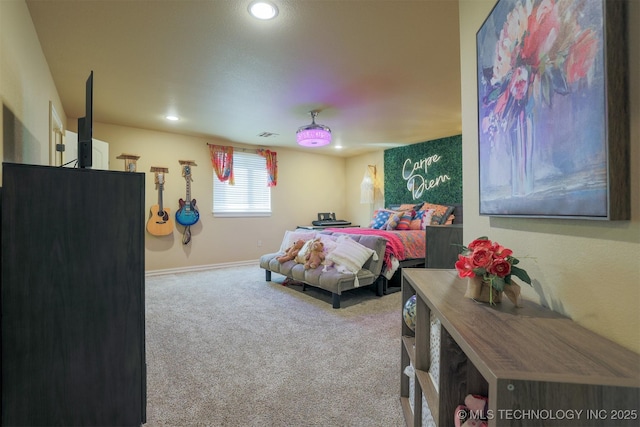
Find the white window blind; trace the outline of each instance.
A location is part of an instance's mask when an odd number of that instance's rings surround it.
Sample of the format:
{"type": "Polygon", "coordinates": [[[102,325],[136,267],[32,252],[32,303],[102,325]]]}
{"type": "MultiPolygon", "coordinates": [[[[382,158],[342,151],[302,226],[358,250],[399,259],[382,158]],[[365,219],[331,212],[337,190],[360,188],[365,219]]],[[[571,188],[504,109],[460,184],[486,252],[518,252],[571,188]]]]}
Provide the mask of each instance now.
{"type": "Polygon", "coordinates": [[[213,171],[213,216],[269,216],[271,212],[271,189],[267,185],[266,159],[258,154],[239,152],[233,152],[233,170],[235,185],[231,185],[227,182],[220,182],[213,171]]]}

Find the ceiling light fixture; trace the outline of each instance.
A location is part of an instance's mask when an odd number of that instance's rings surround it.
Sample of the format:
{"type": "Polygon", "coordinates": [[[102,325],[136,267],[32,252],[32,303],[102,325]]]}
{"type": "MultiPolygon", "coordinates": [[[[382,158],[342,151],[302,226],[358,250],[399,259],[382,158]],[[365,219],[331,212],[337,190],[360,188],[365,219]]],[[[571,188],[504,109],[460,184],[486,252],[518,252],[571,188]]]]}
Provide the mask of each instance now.
{"type": "Polygon", "coordinates": [[[177,121],[180,119],[176,116],[170,115],[167,115],[165,118],[170,121],[177,121]]]}
{"type": "Polygon", "coordinates": [[[330,144],[332,139],[331,130],[329,127],[315,123],[315,119],[318,114],[318,111],[311,111],[312,123],[308,125],[300,127],[297,131],[296,134],[297,143],[302,146],[309,147],[321,147],[330,144]]]}
{"type": "Polygon", "coordinates": [[[250,3],[248,7],[249,13],[254,17],[258,19],[265,20],[272,19],[276,17],[278,13],[278,9],[275,4],[274,4],[269,1],[255,1],[250,3]]]}

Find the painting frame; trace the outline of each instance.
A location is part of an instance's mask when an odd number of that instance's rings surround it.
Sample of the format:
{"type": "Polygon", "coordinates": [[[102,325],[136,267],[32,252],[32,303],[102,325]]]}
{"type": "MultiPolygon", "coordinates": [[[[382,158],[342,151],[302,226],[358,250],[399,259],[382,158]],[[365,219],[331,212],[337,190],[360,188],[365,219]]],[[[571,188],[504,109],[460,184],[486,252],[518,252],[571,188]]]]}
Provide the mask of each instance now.
{"type": "Polygon", "coordinates": [[[628,69],[626,2],[598,0],[498,0],[476,34],[478,113],[479,210],[480,216],[531,217],[577,219],[630,220],[630,195],[628,69]]]}

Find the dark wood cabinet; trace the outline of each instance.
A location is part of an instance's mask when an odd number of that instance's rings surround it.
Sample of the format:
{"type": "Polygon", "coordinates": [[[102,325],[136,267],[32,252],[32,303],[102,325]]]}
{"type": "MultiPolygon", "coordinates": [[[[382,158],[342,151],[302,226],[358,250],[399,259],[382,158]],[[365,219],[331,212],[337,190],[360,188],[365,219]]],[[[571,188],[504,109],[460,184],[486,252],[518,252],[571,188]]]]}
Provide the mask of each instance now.
{"type": "Polygon", "coordinates": [[[144,174],[15,164],[4,163],[2,180],[2,283],[1,287],[2,343],[2,425],[135,426],[146,422],[146,378],[144,316],[144,174]]]}
{"type": "Polygon", "coordinates": [[[461,224],[454,224],[450,225],[434,225],[426,227],[426,249],[425,268],[444,268],[449,269],[454,268],[458,255],[462,249],[463,228],[461,224]]]}

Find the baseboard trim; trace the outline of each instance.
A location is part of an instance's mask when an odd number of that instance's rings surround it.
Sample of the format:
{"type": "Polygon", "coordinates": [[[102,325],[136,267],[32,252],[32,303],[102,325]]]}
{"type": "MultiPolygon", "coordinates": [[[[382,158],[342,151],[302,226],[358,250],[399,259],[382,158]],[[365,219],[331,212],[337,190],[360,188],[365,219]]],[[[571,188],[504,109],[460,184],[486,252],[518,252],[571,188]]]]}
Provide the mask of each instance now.
{"type": "Polygon", "coordinates": [[[175,274],[189,272],[193,272],[232,267],[247,266],[252,265],[259,266],[259,260],[248,260],[250,261],[245,261],[215,264],[192,266],[175,268],[155,270],[149,270],[145,272],[145,277],[150,277],[171,274],[175,274]]]}

